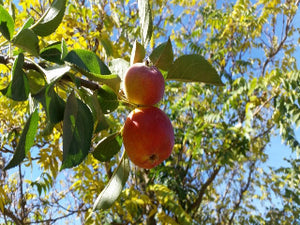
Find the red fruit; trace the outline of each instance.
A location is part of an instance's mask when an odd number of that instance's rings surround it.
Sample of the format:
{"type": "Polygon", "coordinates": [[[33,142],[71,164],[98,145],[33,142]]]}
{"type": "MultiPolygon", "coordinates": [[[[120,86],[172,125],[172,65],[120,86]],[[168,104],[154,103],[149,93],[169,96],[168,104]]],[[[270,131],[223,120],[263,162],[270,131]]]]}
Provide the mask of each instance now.
{"type": "Polygon", "coordinates": [[[168,117],[163,111],[158,108],[150,106],[152,107],[143,107],[134,109],[129,115],[126,120],[123,131],[123,143],[128,156],[133,163],[138,166],[142,168],[150,169],[156,166],[169,157],[172,151],[174,144],[174,133],[173,128],[171,122],[168,117]]]}
{"type": "Polygon", "coordinates": [[[162,98],[164,94],[165,85],[163,76],[159,70],[154,66],[147,66],[143,63],[136,63],[131,66],[127,71],[124,78],[124,89],[126,97],[129,101],[138,105],[147,106],[151,106],[157,104],[162,98]]]}

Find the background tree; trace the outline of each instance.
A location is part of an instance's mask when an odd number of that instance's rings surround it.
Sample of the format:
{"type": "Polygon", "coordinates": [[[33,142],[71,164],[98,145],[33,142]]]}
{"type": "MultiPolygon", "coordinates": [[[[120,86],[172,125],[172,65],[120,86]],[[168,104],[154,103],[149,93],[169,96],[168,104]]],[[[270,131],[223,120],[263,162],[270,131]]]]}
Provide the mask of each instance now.
{"type": "MultiPolygon", "coordinates": [[[[299,101],[299,73],[295,53],[299,43],[299,26],[295,21],[300,1],[169,1],[153,0],[149,6],[146,1],[66,1],[66,9],[60,0],[51,2],[63,13],[48,14],[52,19],[46,30],[42,21],[38,22],[50,6],[48,1],[1,1],[0,27],[1,65],[0,87],[2,91],[0,102],[1,163],[0,208],[3,224],[52,224],[67,220],[72,224],[77,220],[79,224],[272,224],[299,224],[299,160],[295,158],[288,159],[289,166],[266,171],[263,166],[268,158],[266,148],[273,136],[280,135],[282,139],[293,151],[299,154],[299,145],[295,133],[300,118],[299,101]],[[80,109],[77,120],[84,121],[94,129],[91,151],[95,151],[104,137],[115,135],[119,144],[116,132],[121,128],[131,108],[112,92],[104,90],[118,89],[118,76],[103,77],[108,69],[121,75],[133,56],[144,55],[138,43],[145,46],[146,57],[156,60],[155,53],[163,59],[159,65],[167,80],[165,96],[160,106],[168,115],[173,123],[175,134],[175,147],[170,158],[154,169],[144,170],[131,165],[130,176],[119,198],[108,209],[92,210],[97,198],[117,169],[123,149],[111,155],[106,152],[102,163],[91,154],[73,168],[60,171],[62,164],[65,168],[76,165],[65,159],[63,152],[65,115],[75,115],[70,107],[77,104],[80,109]],[[192,54],[201,55],[216,69],[225,86],[194,82],[195,77],[206,77],[195,73],[191,79],[184,65],[191,65],[191,58],[179,57],[192,54]],[[99,72],[85,61],[84,54],[101,59],[99,72]],[[152,23],[141,16],[143,6],[152,19],[152,23]],[[84,104],[93,114],[86,116],[84,104]],[[75,55],[82,57],[83,65],[76,60],[75,55]],[[17,166],[9,170],[4,170],[8,165],[17,166]],[[107,95],[101,99],[101,89],[107,95]],[[103,89],[103,83],[112,89],[103,89]],[[27,88],[19,89],[20,83],[27,88]],[[11,82],[14,76],[20,79],[11,82]],[[30,137],[36,133],[34,141],[30,137]],[[65,108],[70,109],[66,114],[65,108]]],[[[207,63],[204,59],[202,64],[196,64],[196,69],[207,63]]],[[[110,149],[118,149],[116,142],[110,149]]]]}

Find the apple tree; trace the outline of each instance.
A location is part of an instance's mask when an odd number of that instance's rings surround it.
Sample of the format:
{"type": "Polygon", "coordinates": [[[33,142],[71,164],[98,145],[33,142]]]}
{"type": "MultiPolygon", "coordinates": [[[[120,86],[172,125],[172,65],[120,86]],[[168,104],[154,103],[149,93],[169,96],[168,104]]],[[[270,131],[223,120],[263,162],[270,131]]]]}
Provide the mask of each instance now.
{"type": "MultiPolygon", "coordinates": [[[[1,171],[0,210],[4,217],[1,223],[30,224],[53,224],[62,220],[74,221],[77,217],[80,224],[199,224],[272,223],[279,220],[288,224],[297,223],[299,211],[299,160],[293,158],[289,160],[290,166],[266,171],[262,166],[268,158],[266,151],[272,137],[279,134],[286,145],[299,154],[299,145],[294,130],[300,123],[297,58],[293,56],[299,44],[299,29],[294,22],[300,1],[232,1],[228,2],[216,1],[100,1],[71,0],[37,1],[8,1],[0,1],[0,86],[1,92],[0,107],[0,165],[1,171]],[[164,112],[171,121],[174,133],[174,145],[170,156],[154,168],[144,169],[131,162],[132,157],[127,158],[125,141],[123,135],[125,121],[130,112],[147,104],[132,100],[140,97],[150,84],[144,81],[140,84],[133,79],[127,83],[125,79],[127,70],[138,63],[155,66],[163,78],[164,88],[163,99],[150,104],[164,112]],[[136,85],[139,89],[135,96],[129,98],[126,90],[136,85]],[[274,195],[281,200],[281,204],[274,206],[274,195]],[[258,203],[266,206],[262,213],[258,203]]],[[[139,155],[144,145],[148,139],[152,147],[168,138],[159,139],[154,134],[161,128],[152,124],[151,129],[136,133],[130,140],[132,155],[139,155]]]]}

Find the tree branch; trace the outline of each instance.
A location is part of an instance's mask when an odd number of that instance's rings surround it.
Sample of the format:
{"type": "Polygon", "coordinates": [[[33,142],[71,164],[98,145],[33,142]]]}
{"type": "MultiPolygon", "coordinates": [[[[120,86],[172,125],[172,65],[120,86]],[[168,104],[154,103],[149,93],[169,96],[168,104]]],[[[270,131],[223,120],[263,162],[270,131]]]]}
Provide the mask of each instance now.
{"type": "Polygon", "coordinates": [[[200,205],[201,203],[206,190],[208,187],[213,181],[219,172],[221,168],[221,166],[216,166],[218,167],[215,167],[211,175],[210,176],[206,181],[201,187],[197,198],[196,200],[191,206],[188,210],[188,212],[190,212],[197,209],[200,205]]]}
{"type": "MultiPolygon", "coordinates": [[[[267,65],[268,65],[273,57],[275,57],[282,48],[288,37],[288,34],[291,28],[291,24],[296,14],[295,14],[290,17],[287,18],[287,20],[284,31],[284,35],[277,47],[278,48],[273,49],[272,47],[270,50],[269,56],[268,56],[263,65],[262,70],[261,76],[263,76],[265,73],[267,65]]],[[[300,0],[297,0],[295,3],[296,6],[299,6],[300,2],[300,0]]]]}
{"type": "Polygon", "coordinates": [[[250,168],[249,175],[248,176],[246,185],[243,187],[241,187],[241,189],[238,197],[239,197],[238,201],[236,202],[234,206],[232,215],[231,216],[228,224],[232,224],[234,217],[236,213],[236,211],[239,207],[242,201],[244,194],[248,189],[250,187],[252,176],[252,174],[254,170],[255,162],[252,162],[251,166],[250,164],[250,168]]]}
{"type": "Polygon", "coordinates": [[[17,225],[24,225],[24,223],[16,216],[15,216],[13,212],[6,208],[5,207],[3,213],[0,209],[0,213],[1,211],[3,215],[8,217],[13,220],[13,222],[17,225]]]}
{"type": "MultiPolygon", "coordinates": [[[[87,80],[83,79],[79,77],[77,77],[75,78],[80,86],[85,87],[91,90],[96,90],[100,88],[100,85],[97,83],[87,80]]],[[[8,65],[14,63],[14,58],[9,57],[4,55],[0,55],[0,64],[8,65]]],[[[24,61],[23,68],[25,70],[34,70],[38,72],[40,72],[40,69],[34,64],[30,62],[26,61],[24,61]]],[[[67,74],[66,73],[63,77],[62,75],[62,79],[66,81],[72,82],[72,81],[71,77],[67,74]]],[[[46,67],[47,66],[43,63],[38,64],[43,68],[45,69],[46,67]]]]}

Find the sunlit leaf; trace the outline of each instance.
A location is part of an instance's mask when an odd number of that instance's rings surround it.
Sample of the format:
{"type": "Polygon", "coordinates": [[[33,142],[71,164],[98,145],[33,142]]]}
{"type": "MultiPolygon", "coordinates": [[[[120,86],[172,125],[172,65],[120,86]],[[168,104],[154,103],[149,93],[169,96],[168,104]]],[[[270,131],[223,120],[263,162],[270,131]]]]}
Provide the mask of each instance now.
{"type": "Polygon", "coordinates": [[[80,72],[86,76],[91,80],[97,81],[107,85],[109,86],[117,93],[120,87],[120,83],[121,81],[119,76],[115,74],[111,74],[110,70],[108,68],[97,55],[93,52],[86,50],[80,49],[76,49],[69,52],[68,53],[64,59],[64,60],[72,65],[80,72]]]}
{"type": "Polygon", "coordinates": [[[124,186],[128,178],[129,174],[129,161],[125,152],[118,166],[114,172],[108,183],[102,191],[96,200],[93,207],[93,211],[103,209],[108,209],[118,198],[121,193],[124,186]]]}
{"type": "Polygon", "coordinates": [[[81,69],[95,74],[103,75],[107,75],[111,74],[111,73],[107,66],[102,61],[94,52],[82,49],[76,49],[69,52],[68,53],[64,59],[66,61],[70,63],[75,65],[81,69]]]}
{"type": "Polygon", "coordinates": [[[20,31],[13,40],[12,39],[14,45],[20,48],[25,51],[26,51],[35,56],[38,56],[39,54],[39,40],[37,36],[32,30],[28,29],[24,29],[20,31]]]}
{"type": "Polygon", "coordinates": [[[126,72],[130,65],[129,62],[121,58],[119,58],[111,60],[109,67],[111,71],[113,74],[117,74],[121,79],[122,80],[123,80],[123,76],[124,78],[126,72]]]}
{"type": "Polygon", "coordinates": [[[34,19],[31,17],[29,17],[25,22],[21,28],[20,31],[28,28],[34,23],[34,19]]]}
{"type": "Polygon", "coordinates": [[[46,77],[47,83],[49,83],[49,84],[59,79],[65,74],[71,70],[71,67],[67,65],[62,65],[60,66],[50,67],[46,69],[41,68],[46,77]]]}
{"type": "Polygon", "coordinates": [[[130,65],[131,65],[138,62],[142,62],[144,61],[146,52],[145,49],[139,42],[135,41],[132,49],[130,61],[130,65]]]}
{"type": "Polygon", "coordinates": [[[30,116],[26,123],[15,151],[13,158],[11,160],[5,168],[5,170],[12,168],[18,165],[22,162],[32,146],[34,142],[34,140],[37,130],[39,118],[38,112],[36,109],[30,116]]]}
{"type": "Polygon", "coordinates": [[[57,28],[61,22],[65,12],[66,4],[66,0],[55,0],[49,8],[42,16],[39,21],[36,22],[31,28],[37,35],[42,36],[47,36],[53,33],[57,28]]]}
{"type": "Polygon", "coordinates": [[[14,21],[10,14],[5,10],[3,6],[0,5],[0,31],[4,37],[8,40],[11,40],[13,36],[14,32],[14,21]]]}
{"type": "Polygon", "coordinates": [[[142,43],[144,46],[146,48],[150,40],[151,40],[153,29],[152,12],[150,2],[149,0],[138,0],[138,6],[140,22],[141,31],[142,43]]]}
{"type": "Polygon", "coordinates": [[[186,82],[201,82],[209,84],[219,85],[223,85],[223,84],[217,72],[211,64],[203,57],[199,55],[193,54],[195,55],[183,55],[176,59],[168,71],[167,78],[169,80],[176,80],[186,82]]]}

